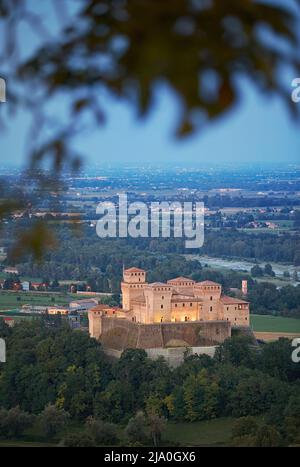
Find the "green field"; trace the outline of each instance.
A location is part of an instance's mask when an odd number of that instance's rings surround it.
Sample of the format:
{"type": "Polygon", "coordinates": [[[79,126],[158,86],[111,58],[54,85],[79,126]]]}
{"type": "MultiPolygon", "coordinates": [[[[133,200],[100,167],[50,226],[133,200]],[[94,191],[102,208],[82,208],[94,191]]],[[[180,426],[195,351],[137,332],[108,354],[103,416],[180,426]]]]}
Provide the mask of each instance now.
{"type": "Polygon", "coordinates": [[[300,319],[296,319],[280,317],[269,316],[261,315],[251,315],[250,321],[254,331],[259,332],[277,332],[296,333],[300,333],[300,319]]]}
{"type": "MultiPolygon", "coordinates": [[[[230,444],[232,428],[234,421],[232,418],[220,418],[220,419],[191,423],[168,423],[166,430],[163,436],[162,445],[167,446],[177,444],[183,446],[225,446],[230,444]]],[[[34,447],[53,446],[57,445],[58,441],[50,443],[42,440],[36,428],[34,431],[30,430],[24,438],[20,440],[4,440],[0,441],[0,447],[34,447]]],[[[121,445],[126,445],[126,441],[123,429],[120,430],[121,441],[121,445]]],[[[71,427],[68,431],[80,433],[82,429],[81,425],[80,427],[71,427]]]]}
{"type": "Polygon", "coordinates": [[[17,441],[0,441],[0,447],[8,447],[13,448],[15,447],[20,448],[24,448],[29,447],[27,448],[40,447],[56,447],[56,445],[54,444],[45,443],[37,442],[19,441],[15,440],[17,441]]]}
{"type": "MultiPolygon", "coordinates": [[[[26,281],[35,282],[39,283],[42,282],[42,278],[40,277],[36,277],[22,276],[20,277],[19,275],[21,281],[26,281]]],[[[2,271],[0,273],[0,279],[3,280],[7,279],[10,276],[2,271]]]]}
{"type": "Polygon", "coordinates": [[[230,441],[233,423],[234,423],[234,419],[230,418],[221,418],[213,420],[191,423],[168,423],[166,432],[164,435],[164,439],[174,443],[178,443],[184,446],[218,446],[227,445],[230,441]]]}
{"type": "MultiPolygon", "coordinates": [[[[26,304],[40,306],[66,305],[72,300],[80,298],[75,294],[46,293],[24,292],[16,292],[0,291],[0,310],[5,310],[19,308],[26,304]]],[[[86,297],[83,295],[79,297],[82,299],[86,297]]]]}

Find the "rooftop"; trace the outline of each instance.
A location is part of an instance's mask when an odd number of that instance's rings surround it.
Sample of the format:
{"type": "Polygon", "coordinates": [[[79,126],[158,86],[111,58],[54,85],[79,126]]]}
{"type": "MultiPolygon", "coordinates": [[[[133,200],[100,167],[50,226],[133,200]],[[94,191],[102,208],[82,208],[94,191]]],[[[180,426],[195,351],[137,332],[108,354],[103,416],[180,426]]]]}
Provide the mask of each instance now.
{"type": "Polygon", "coordinates": [[[230,305],[231,304],[249,304],[249,302],[243,300],[238,298],[226,296],[227,295],[222,295],[221,298],[222,303],[230,305]]]}
{"type": "Polygon", "coordinates": [[[194,284],[195,282],[195,281],[189,278],[182,277],[178,277],[167,281],[169,283],[185,282],[189,282],[194,284]]]}
{"type": "Polygon", "coordinates": [[[216,286],[221,287],[221,284],[211,281],[207,280],[205,281],[203,281],[196,284],[198,286],[216,286]]]}
{"type": "Polygon", "coordinates": [[[147,284],[151,287],[168,287],[168,284],[160,282],[153,282],[155,283],[147,284]]]}
{"type": "Polygon", "coordinates": [[[108,306],[110,305],[100,304],[90,309],[89,312],[97,313],[98,312],[108,312],[108,314],[114,314],[118,312],[120,312],[124,313],[126,310],[121,309],[123,308],[108,306]]]}
{"type": "Polygon", "coordinates": [[[139,272],[142,273],[146,272],[144,270],[139,268],[133,267],[128,269],[127,270],[126,268],[124,272],[126,273],[130,272],[129,273],[139,272]]]}

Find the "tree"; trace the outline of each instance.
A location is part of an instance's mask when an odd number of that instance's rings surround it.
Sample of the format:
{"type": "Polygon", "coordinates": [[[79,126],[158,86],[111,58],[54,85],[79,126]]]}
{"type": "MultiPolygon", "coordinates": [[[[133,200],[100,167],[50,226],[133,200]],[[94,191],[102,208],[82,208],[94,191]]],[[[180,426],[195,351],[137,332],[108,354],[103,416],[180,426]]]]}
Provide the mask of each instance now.
{"type": "Polygon", "coordinates": [[[237,367],[243,365],[249,367],[254,367],[256,360],[256,353],[253,349],[253,341],[251,337],[245,336],[236,336],[225,340],[225,342],[218,347],[215,354],[214,359],[219,362],[225,363],[229,363],[237,367]]]}
{"type": "Polygon", "coordinates": [[[267,412],[275,405],[280,405],[286,398],[287,386],[274,378],[271,378],[260,372],[253,372],[246,378],[240,378],[238,383],[235,387],[230,397],[230,402],[232,415],[235,417],[256,416],[267,412]]]}
{"type": "Polygon", "coordinates": [[[294,265],[296,266],[300,266],[300,251],[298,248],[294,253],[294,265]]]}
{"type": "Polygon", "coordinates": [[[53,439],[59,433],[64,429],[69,419],[69,414],[63,410],[59,409],[55,406],[49,404],[39,416],[39,422],[43,433],[46,438],[53,439]]]}
{"type": "Polygon", "coordinates": [[[300,398],[298,394],[293,394],[289,399],[287,404],[285,407],[283,412],[284,422],[282,427],[286,437],[289,442],[298,444],[300,440],[300,398]]]}
{"type": "Polygon", "coordinates": [[[89,417],[86,422],[85,426],[86,432],[90,438],[94,440],[97,445],[105,445],[105,446],[118,444],[119,439],[118,438],[116,425],[109,423],[104,422],[100,420],[94,419],[93,417],[89,417]]]}
{"type": "Polygon", "coordinates": [[[183,386],[186,415],[186,419],[189,421],[205,420],[217,417],[219,388],[217,382],[213,381],[209,378],[207,370],[203,369],[198,374],[189,376],[185,381],[183,386]]]}
{"type": "Polygon", "coordinates": [[[119,423],[121,420],[125,420],[133,413],[132,397],[132,387],[126,382],[116,380],[112,380],[105,388],[105,390],[95,395],[94,406],[94,415],[96,418],[115,423],[119,423]]]}
{"type": "Polygon", "coordinates": [[[147,420],[143,412],[138,412],[134,417],[130,419],[125,430],[126,436],[131,443],[137,442],[143,445],[148,444],[150,435],[147,420]]]}
{"type": "Polygon", "coordinates": [[[284,381],[297,381],[300,377],[300,369],[298,364],[294,363],[291,358],[291,343],[289,339],[285,338],[282,338],[275,342],[271,342],[268,346],[264,346],[261,351],[260,356],[258,363],[259,368],[265,373],[284,381]]]}
{"type": "Polygon", "coordinates": [[[5,280],[3,284],[3,289],[6,290],[12,290],[13,288],[14,281],[12,277],[10,277],[6,279],[5,280]]]}
{"type": "Polygon", "coordinates": [[[175,388],[170,395],[166,396],[165,400],[164,401],[168,411],[168,413],[171,419],[177,421],[185,421],[186,413],[184,395],[184,391],[182,387],[183,386],[176,386],[175,388]]]}
{"type": "Polygon", "coordinates": [[[0,336],[1,338],[5,338],[9,336],[12,332],[10,327],[6,324],[3,318],[0,318],[0,336]]]}
{"type": "Polygon", "coordinates": [[[267,425],[263,425],[265,426],[260,427],[255,437],[254,446],[255,447],[279,447],[281,446],[283,442],[282,438],[280,434],[276,429],[275,427],[267,425]]]}
{"type": "Polygon", "coordinates": [[[35,417],[23,411],[19,407],[15,407],[9,410],[0,409],[0,437],[3,437],[7,439],[18,438],[22,436],[25,430],[32,426],[35,417]]]}
{"type": "Polygon", "coordinates": [[[266,264],[264,269],[264,273],[269,276],[271,277],[275,277],[275,274],[271,265],[272,264],[266,264]]]}
{"type": "Polygon", "coordinates": [[[242,417],[236,420],[233,425],[232,431],[232,435],[233,439],[237,438],[241,438],[247,436],[253,436],[256,434],[258,427],[256,420],[254,417],[249,416],[247,417],[242,417]]]}
{"type": "Polygon", "coordinates": [[[162,434],[165,430],[166,428],[166,420],[158,415],[157,413],[153,412],[148,415],[148,421],[150,433],[152,440],[154,446],[157,447],[159,446],[161,442],[162,434]]]}
{"type": "Polygon", "coordinates": [[[299,282],[299,280],[298,271],[296,270],[294,270],[293,275],[293,279],[295,282],[299,282]]]}
{"type": "Polygon", "coordinates": [[[255,265],[251,270],[251,275],[254,277],[262,277],[263,275],[263,271],[261,267],[257,265],[255,265]]]}
{"type": "Polygon", "coordinates": [[[282,437],[275,427],[268,425],[259,426],[254,417],[244,417],[237,420],[234,424],[232,434],[232,443],[234,446],[255,447],[280,447],[283,443],[282,437]]]}
{"type": "Polygon", "coordinates": [[[89,434],[85,433],[71,433],[73,434],[69,434],[63,438],[59,445],[61,447],[75,448],[78,447],[82,448],[83,447],[96,447],[97,445],[95,441],[89,434]]]}
{"type": "Polygon", "coordinates": [[[51,286],[50,286],[52,290],[58,290],[60,287],[60,285],[57,279],[54,279],[51,284],[51,286]]]}

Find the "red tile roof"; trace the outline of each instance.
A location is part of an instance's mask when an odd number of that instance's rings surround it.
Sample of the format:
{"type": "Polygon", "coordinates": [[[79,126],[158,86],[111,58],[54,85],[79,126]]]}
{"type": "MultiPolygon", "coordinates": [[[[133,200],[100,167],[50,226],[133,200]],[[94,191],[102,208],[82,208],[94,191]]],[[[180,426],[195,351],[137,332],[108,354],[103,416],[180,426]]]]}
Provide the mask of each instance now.
{"type": "Polygon", "coordinates": [[[148,285],[151,287],[168,287],[168,284],[160,282],[155,282],[148,285]]]}
{"type": "Polygon", "coordinates": [[[196,284],[198,286],[216,286],[221,287],[221,284],[211,281],[207,280],[208,281],[203,281],[196,284]]]}
{"type": "Polygon", "coordinates": [[[142,269],[134,267],[127,269],[124,271],[125,273],[130,272],[128,273],[135,272],[139,272],[143,273],[146,272],[142,269]]]}
{"type": "Polygon", "coordinates": [[[106,311],[112,314],[115,312],[123,312],[124,310],[118,307],[113,307],[103,304],[101,304],[94,307],[89,310],[91,312],[95,312],[106,311]]]}
{"type": "Polygon", "coordinates": [[[221,302],[224,304],[229,304],[227,305],[234,304],[249,304],[249,302],[243,300],[238,298],[226,296],[224,295],[222,296],[221,297],[221,302]]]}
{"type": "Polygon", "coordinates": [[[186,282],[195,283],[195,281],[191,279],[183,277],[179,277],[166,281],[169,283],[186,282]]]}

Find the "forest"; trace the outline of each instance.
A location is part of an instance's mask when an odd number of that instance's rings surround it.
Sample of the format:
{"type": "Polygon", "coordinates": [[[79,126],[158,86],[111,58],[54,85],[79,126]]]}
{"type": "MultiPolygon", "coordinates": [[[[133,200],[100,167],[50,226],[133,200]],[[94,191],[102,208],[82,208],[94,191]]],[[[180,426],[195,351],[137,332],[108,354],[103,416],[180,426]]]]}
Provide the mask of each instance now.
{"type": "Polygon", "coordinates": [[[258,347],[249,337],[236,335],[219,347],[214,358],[203,356],[187,357],[182,365],[172,370],[162,359],[155,361],[149,360],[144,350],[126,350],[119,360],[109,360],[101,350],[101,345],[83,332],[72,331],[60,320],[48,317],[44,319],[18,324],[12,330],[0,321],[0,335],[6,338],[8,351],[7,364],[0,364],[0,439],[21,439],[35,425],[39,438],[64,445],[77,445],[82,440],[89,445],[116,445],[122,441],[134,446],[159,444],[167,423],[190,422],[233,416],[236,420],[233,443],[237,445],[256,445],[260,443],[272,443],[286,445],[299,442],[300,414],[300,394],[299,389],[300,367],[291,361],[292,344],[285,339],[258,347]],[[256,423],[261,424],[263,418],[263,433],[268,433],[267,440],[258,439],[258,432],[252,429],[256,423]],[[70,429],[76,425],[80,431],[80,437],[70,429]]]}
{"type": "MultiPolygon", "coordinates": [[[[292,264],[296,267],[300,265],[300,238],[298,234],[255,233],[251,234],[233,229],[226,229],[215,231],[206,229],[204,246],[200,249],[194,250],[186,250],[184,239],[164,238],[154,239],[150,238],[102,239],[98,238],[94,229],[87,225],[69,227],[50,222],[47,227],[48,235],[53,237],[53,242],[44,252],[43,263],[35,261],[25,248],[21,257],[15,258],[10,254],[4,265],[14,261],[27,276],[36,277],[49,275],[58,279],[80,280],[96,268],[104,271],[110,264],[113,269],[120,268],[124,262],[126,266],[131,265],[133,261],[144,262],[150,270],[157,261],[161,261],[168,255],[176,256],[189,254],[206,255],[221,258],[233,258],[254,261],[284,263],[292,264]]],[[[9,226],[5,235],[7,239],[14,238],[13,228],[9,226]]],[[[26,233],[26,224],[18,223],[18,228],[26,233]]]]}

